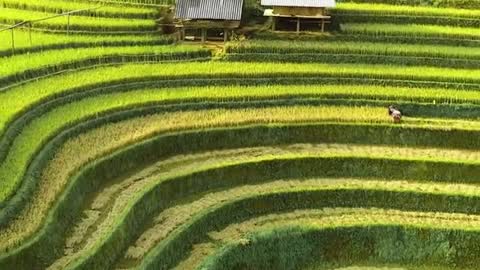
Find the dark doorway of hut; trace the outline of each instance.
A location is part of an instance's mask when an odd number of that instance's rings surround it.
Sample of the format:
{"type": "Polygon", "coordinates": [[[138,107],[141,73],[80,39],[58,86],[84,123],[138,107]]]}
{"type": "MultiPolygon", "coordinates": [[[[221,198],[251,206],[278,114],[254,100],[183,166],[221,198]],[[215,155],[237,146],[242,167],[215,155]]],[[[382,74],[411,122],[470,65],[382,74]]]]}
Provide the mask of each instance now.
{"type": "Polygon", "coordinates": [[[233,29],[229,29],[201,28],[200,29],[196,28],[188,28],[177,26],[179,33],[179,39],[183,41],[198,41],[204,44],[208,41],[219,42],[228,42],[233,35],[233,29]]]}

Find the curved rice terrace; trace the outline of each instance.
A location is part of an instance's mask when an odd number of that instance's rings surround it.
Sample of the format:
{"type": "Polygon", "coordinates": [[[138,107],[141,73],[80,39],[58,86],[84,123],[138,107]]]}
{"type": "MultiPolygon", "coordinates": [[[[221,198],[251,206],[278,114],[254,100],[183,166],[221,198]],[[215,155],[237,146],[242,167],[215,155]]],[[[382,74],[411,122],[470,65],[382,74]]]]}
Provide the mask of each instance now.
{"type": "Polygon", "coordinates": [[[229,43],[181,42],[163,26],[174,0],[0,0],[0,24],[5,27],[20,23],[20,27],[0,32],[0,269],[293,269],[314,270],[413,269],[418,270],[477,269],[480,262],[480,85],[480,3],[476,0],[451,1],[387,0],[344,0],[331,10],[332,20],[328,34],[310,30],[298,35],[287,31],[269,31],[270,22],[255,17],[264,12],[255,1],[245,1],[244,25],[229,43]],[[387,112],[391,104],[402,111],[401,123],[394,123],[387,112]],[[73,10],[70,16],[56,16],[73,10]]]}

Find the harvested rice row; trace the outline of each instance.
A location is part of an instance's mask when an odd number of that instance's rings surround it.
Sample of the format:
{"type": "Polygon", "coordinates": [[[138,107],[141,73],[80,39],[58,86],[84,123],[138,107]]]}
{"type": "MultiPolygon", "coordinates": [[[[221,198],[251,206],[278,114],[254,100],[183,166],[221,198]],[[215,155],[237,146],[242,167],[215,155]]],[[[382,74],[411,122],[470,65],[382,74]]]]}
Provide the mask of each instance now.
{"type": "MultiPolygon", "coordinates": [[[[480,153],[464,151],[432,149],[398,148],[371,146],[339,145],[291,145],[276,147],[263,147],[211,152],[170,158],[131,176],[127,179],[119,181],[97,193],[89,208],[84,210],[83,215],[88,217],[78,224],[74,233],[70,236],[64,253],[72,257],[64,257],[55,267],[63,268],[67,262],[80,255],[69,254],[79,252],[83,245],[86,250],[88,245],[102,234],[102,230],[111,226],[103,223],[108,222],[108,218],[116,218],[111,209],[123,209],[124,205],[117,208],[117,204],[127,204],[132,194],[140,191],[153,182],[158,182],[178,175],[180,171],[184,174],[221,167],[225,164],[246,163],[257,162],[264,158],[271,158],[280,159],[294,156],[298,158],[305,156],[337,157],[378,158],[407,159],[411,158],[425,160],[447,160],[466,163],[479,161],[480,153]],[[109,217],[105,217],[108,213],[109,217]]],[[[167,220],[169,216],[178,221],[181,213],[168,212],[161,215],[158,220],[167,220]]],[[[155,238],[154,234],[143,238],[153,242],[155,238]]],[[[169,230],[155,228],[155,231],[165,233],[169,230]]],[[[458,194],[465,194],[461,190],[458,194]]],[[[254,190],[248,190],[253,194],[254,190]]],[[[190,213],[196,212],[190,209],[190,213]]],[[[214,200],[214,204],[218,202],[214,200]]]]}
{"type": "MultiPolygon", "coordinates": [[[[161,212],[153,221],[149,228],[136,240],[135,244],[130,247],[117,267],[138,265],[147,253],[176,230],[195,216],[199,215],[223,204],[255,195],[260,196],[269,193],[285,191],[294,187],[297,190],[315,188],[321,188],[332,189],[334,185],[342,189],[347,186],[364,187],[367,191],[370,187],[393,186],[402,189],[413,191],[416,187],[419,192],[424,192],[426,186],[440,193],[449,191],[438,184],[434,187],[423,184],[412,184],[401,182],[388,182],[360,180],[316,179],[317,180],[281,180],[263,184],[234,187],[224,191],[210,192],[190,202],[186,197],[183,203],[177,204],[161,212]]],[[[68,250],[74,250],[79,253],[81,243],[85,245],[83,252],[87,250],[89,244],[100,238],[103,230],[104,235],[112,226],[108,224],[95,224],[93,219],[103,217],[103,222],[107,222],[115,214],[100,213],[106,198],[101,194],[93,204],[93,208],[88,211],[92,218],[87,218],[77,225],[74,233],[67,241],[67,249],[64,256],[49,269],[66,269],[69,263],[81,254],[69,254],[68,250]],[[84,237],[91,237],[85,241],[84,237]]],[[[446,214],[442,219],[433,213],[427,214],[413,212],[405,215],[406,218],[417,219],[432,217],[439,221],[443,220],[468,221],[472,222],[470,226],[476,226],[480,221],[480,216],[461,214],[446,214]]],[[[127,199],[140,190],[138,181],[150,181],[145,178],[137,178],[135,182],[127,183],[121,182],[132,191],[124,190],[115,194],[115,205],[108,207],[109,211],[120,209],[129,203],[121,201],[127,199]]],[[[232,236],[236,235],[233,230],[225,234],[232,236]]],[[[156,181],[161,181],[161,175],[157,175],[156,181]]],[[[294,220],[299,217],[288,217],[294,220]]],[[[171,169],[182,169],[181,167],[171,169]]],[[[465,186],[466,189],[472,188],[465,186]]]]}
{"type": "MultiPolygon", "coordinates": [[[[433,199],[421,191],[417,194],[407,191],[409,184],[403,184],[399,190],[390,189],[390,182],[382,184],[375,185],[374,189],[391,190],[377,193],[368,188],[369,183],[362,187],[356,187],[340,183],[344,180],[327,180],[325,186],[320,182],[309,187],[303,185],[311,180],[303,180],[286,186],[283,191],[270,190],[267,184],[263,192],[252,185],[249,191],[245,191],[246,196],[210,205],[210,209],[205,207],[196,212],[192,208],[191,216],[186,223],[175,227],[173,232],[164,241],[159,243],[142,262],[142,266],[137,269],[170,269],[178,259],[190,254],[192,259],[186,259],[179,265],[177,269],[195,269],[202,260],[202,257],[223,244],[218,239],[227,241],[242,234],[242,229],[246,230],[256,226],[272,226],[276,224],[287,225],[289,221],[293,223],[298,222],[308,224],[309,216],[304,217],[291,215],[276,219],[277,215],[271,215],[263,220],[257,219],[245,224],[241,221],[251,219],[252,217],[285,212],[305,209],[347,207],[367,208],[358,212],[358,216],[363,218],[365,227],[378,225],[415,227],[427,229],[436,228],[445,228],[459,230],[467,233],[475,230],[478,237],[478,210],[473,215],[442,213],[454,211],[447,205],[455,200],[462,201],[467,197],[453,197],[441,199],[433,199]],[[379,216],[369,216],[366,212],[373,207],[395,209],[391,215],[379,216]],[[230,225],[234,224],[225,234],[214,232],[230,225]],[[413,212],[399,215],[396,219],[394,213],[399,210],[413,212]],[[195,250],[189,252],[193,244],[195,250]],[[421,199],[416,196],[427,196],[421,199]],[[214,245],[208,245],[212,240],[214,245]],[[235,223],[241,223],[237,227],[235,223]],[[222,235],[228,236],[222,239],[222,235]],[[177,257],[173,259],[168,256],[177,257]]],[[[349,220],[347,211],[338,214],[338,223],[331,224],[331,228],[335,231],[343,227],[355,227],[360,224],[355,223],[356,218],[349,220]]],[[[133,262],[126,261],[126,266],[136,266],[133,262]]],[[[327,216],[331,210],[327,210],[319,216],[327,216]]],[[[151,237],[154,233],[150,231],[146,236],[151,237]]],[[[208,200],[209,194],[202,198],[208,200]]],[[[167,227],[170,219],[165,220],[167,227]]],[[[430,188],[438,184],[429,184],[430,188]]],[[[217,196],[222,193],[218,191],[217,196]]]]}
{"type": "MultiPolygon", "coordinates": [[[[169,174],[174,174],[180,171],[189,173],[193,169],[204,170],[202,163],[218,167],[221,163],[238,162],[249,163],[253,160],[246,160],[244,155],[280,158],[284,154],[295,156],[315,152],[324,147],[331,149],[339,146],[327,145],[292,145],[275,148],[269,148],[274,152],[269,152],[268,148],[240,149],[236,152],[234,150],[177,157],[160,162],[154,166],[130,177],[103,190],[93,202],[88,212],[94,212],[99,216],[106,201],[123,200],[122,192],[125,198],[130,196],[127,189],[131,189],[131,193],[141,190],[140,185],[146,185],[148,181],[157,182],[167,178],[169,174]],[[263,153],[263,149],[268,151],[263,153]]],[[[133,260],[140,262],[145,253],[175,228],[185,222],[193,215],[201,210],[229,200],[214,193],[210,193],[203,198],[189,204],[175,206],[163,212],[155,218],[154,225],[142,235],[126,254],[123,261],[130,265],[133,260]],[[191,208],[196,204],[198,208],[191,208]],[[172,226],[169,230],[166,226],[172,226]]],[[[472,186],[466,185],[459,190],[459,185],[454,189],[450,186],[446,189],[432,187],[427,184],[413,184],[406,189],[413,191],[417,186],[419,190],[425,191],[429,189],[439,191],[456,190],[458,195],[467,195],[474,196],[472,186]]],[[[372,147],[366,153],[362,154],[361,146],[344,146],[353,151],[356,157],[364,156],[371,158],[376,158],[375,153],[381,154],[384,158],[392,156],[387,149],[372,147]]],[[[77,235],[72,235],[70,244],[75,243],[90,225],[94,222],[95,218],[83,220],[78,226],[77,235]]],[[[261,194],[262,192],[249,186],[237,189],[244,190],[249,194],[261,194]]],[[[303,182],[294,182],[285,181],[280,185],[302,187],[303,182]]],[[[275,189],[273,182],[265,185],[266,190],[275,189]]],[[[234,196],[234,189],[219,193],[234,196]]],[[[385,185],[395,186],[395,183],[389,182],[385,185]]],[[[402,159],[410,154],[401,154],[402,159]]],[[[342,155],[340,150],[335,155],[342,155]]],[[[398,150],[402,153],[402,149],[390,148],[398,150]]],[[[108,229],[106,225],[100,227],[108,229]]]]}
{"type": "MultiPolygon", "coordinates": [[[[66,269],[73,262],[83,257],[88,257],[88,253],[97,245],[100,239],[104,239],[114,227],[115,220],[127,213],[119,214],[126,210],[131,203],[130,199],[136,197],[135,194],[144,194],[146,187],[151,187],[168,179],[168,175],[176,175],[180,169],[183,173],[191,173],[191,168],[209,170],[193,163],[183,167],[172,168],[166,167],[167,172],[156,175],[154,179],[151,177],[144,178],[137,175],[131,178],[131,180],[126,182],[120,182],[121,187],[113,187],[113,190],[108,189],[107,194],[114,197],[107,198],[102,194],[95,198],[93,204],[84,213],[88,218],[81,223],[77,225],[77,229],[67,242],[64,256],[52,266],[52,269],[66,269]]],[[[157,219],[162,223],[146,236],[143,239],[149,238],[151,248],[155,242],[161,241],[153,235],[164,235],[188,220],[198,210],[214,206],[222,202],[228,201],[228,198],[223,197],[218,200],[210,199],[216,197],[210,197],[205,202],[201,202],[197,207],[188,207],[188,210],[178,212],[172,211],[166,213],[157,219]]],[[[261,190],[251,189],[244,190],[244,194],[262,194],[261,190]]],[[[241,161],[247,163],[252,161],[244,160],[240,154],[236,160],[234,156],[229,158],[237,162],[241,161]]],[[[216,160],[214,156],[214,160],[207,160],[216,170],[221,164],[215,164],[216,160]]],[[[286,186],[290,187],[294,186],[298,188],[303,186],[298,183],[287,183],[286,186]]],[[[375,187],[395,185],[389,182],[382,184],[375,183],[375,187]]],[[[265,188],[269,191],[275,190],[275,185],[266,185],[265,188]]],[[[429,192],[425,188],[429,185],[424,185],[418,192],[429,192]]],[[[405,190],[413,191],[415,184],[410,188],[407,183],[405,190]]],[[[438,191],[443,189],[436,186],[430,191],[438,191]]],[[[221,162],[233,162],[227,159],[221,162]]],[[[460,196],[467,195],[459,191],[460,196]]],[[[292,148],[302,148],[297,145],[292,148]]],[[[464,190],[471,190],[470,186],[464,190]]],[[[278,158],[274,154],[273,158],[278,158]]],[[[163,204],[166,202],[159,202],[158,203],[163,204]]],[[[451,192],[451,188],[447,189],[451,192]]],[[[141,258],[136,257],[137,260],[141,258]]]]}
{"type": "MultiPolygon", "coordinates": [[[[327,269],[343,270],[378,269],[371,264],[385,265],[379,269],[411,269],[420,270],[429,269],[442,270],[451,269],[450,262],[440,257],[447,255],[439,248],[443,245],[455,246],[461,243],[460,239],[469,237],[478,238],[478,229],[473,226],[477,222],[475,216],[460,214],[401,211],[391,209],[331,208],[299,210],[282,213],[258,216],[236,224],[231,224],[219,232],[213,231],[209,233],[209,238],[204,242],[195,246],[187,259],[177,269],[205,269],[201,266],[211,269],[223,269],[221,256],[230,255],[229,250],[243,252],[235,247],[245,247],[244,251],[250,246],[262,244],[258,237],[263,234],[264,237],[276,237],[272,232],[278,232],[277,236],[287,233],[295,238],[301,236],[296,228],[303,228],[303,232],[314,230],[320,230],[333,233],[337,232],[338,238],[354,240],[349,236],[355,233],[360,236],[357,240],[359,244],[366,240],[359,235],[372,235],[364,232],[378,233],[377,237],[369,237],[370,241],[378,243],[373,250],[378,255],[368,254],[359,255],[363,252],[356,249],[348,244],[339,252],[340,258],[349,258],[359,260],[358,264],[370,265],[366,267],[341,267],[342,263],[352,264],[352,261],[340,261],[322,262],[314,259],[312,268],[306,267],[301,269],[315,269],[321,265],[327,269]],[[396,242],[396,263],[387,260],[378,253],[396,242]],[[423,250],[436,249],[439,254],[418,253],[413,257],[408,257],[407,252],[411,245],[421,246],[423,250]],[[436,258],[435,266],[428,267],[416,266],[417,261],[428,260],[428,256],[436,258]],[[449,239],[445,236],[454,232],[458,239],[449,239]],[[431,236],[430,241],[425,241],[425,235],[431,236]],[[404,261],[400,260],[399,255],[405,256],[404,261]],[[384,243],[376,241],[383,237],[384,243]]],[[[317,238],[310,234],[311,241],[319,241],[325,250],[333,248],[326,240],[329,236],[317,238]]],[[[449,255],[450,259],[461,257],[453,252],[449,255]]],[[[243,254],[236,253],[237,257],[241,262],[243,254]]],[[[291,246],[292,251],[297,247],[291,246]]],[[[461,269],[475,269],[469,267],[461,269]]]]}

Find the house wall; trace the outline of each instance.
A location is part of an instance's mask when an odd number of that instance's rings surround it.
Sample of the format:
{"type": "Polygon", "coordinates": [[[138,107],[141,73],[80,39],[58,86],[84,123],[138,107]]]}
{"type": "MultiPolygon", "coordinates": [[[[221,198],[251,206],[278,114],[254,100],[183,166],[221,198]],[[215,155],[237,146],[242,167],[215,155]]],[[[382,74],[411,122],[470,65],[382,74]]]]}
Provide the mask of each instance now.
{"type": "Polygon", "coordinates": [[[304,7],[275,7],[273,8],[273,12],[274,14],[287,15],[292,15],[311,16],[320,16],[325,15],[325,8],[304,7]]]}

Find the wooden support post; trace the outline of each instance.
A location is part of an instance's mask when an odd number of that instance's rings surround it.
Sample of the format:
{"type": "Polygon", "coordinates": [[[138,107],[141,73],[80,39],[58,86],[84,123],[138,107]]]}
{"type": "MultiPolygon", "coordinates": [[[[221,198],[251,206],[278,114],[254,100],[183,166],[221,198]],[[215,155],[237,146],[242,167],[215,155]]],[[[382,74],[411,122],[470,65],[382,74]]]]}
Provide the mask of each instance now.
{"type": "Polygon", "coordinates": [[[321,22],[321,32],[323,33],[325,29],[325,19],[322,19],[321,22]]]}
{"type": "Polygon", "coordinates": [[[228,42],[229,34],[228,29],[224,29],[224,43],[228,42]]]}
{"type": "Polygon", "coordinates": [[[11,38],[12,50],[12,54],[15,55],[15,41],[14,32],[14,28],[12,28],[11,31],[11,38]]]}
{"type": "Polygon", "coordinates": [[[207,38],[207,30],[206,28],[202,28],[201,31],[201,39],[202,43],[205,43],[207,38]]]}
{"type": "Polygon", "coordinates": [[[67,17],[67,35],[69,35],[70,29],[70,14],[68,14],[67,17]]]}
{"type": "Polygon", "coordinates": [[[297,18],[297,26],[296,31],[298,35],[300,32],[300,18],[297,18]]]}
{"type": "Polygon", "coordinates": [[[32,37],[32,23],[29,23],[29,40],[30,46],[33,46],[32,37]]]}
{"type": "Polygon", "coordinates": [[[181,31],[182,39],[183,40],[185,40],[186,36],[186,29],[184,28],[183,27],[181,31]]]}
{"type": "Polygon", "coordinates": [[[272,17],[273,22],[272,23],[272,31],[276,31],[276,27],[277,19],[276,17],[272,17]]]}

